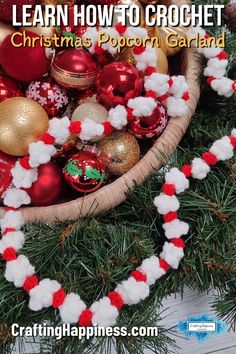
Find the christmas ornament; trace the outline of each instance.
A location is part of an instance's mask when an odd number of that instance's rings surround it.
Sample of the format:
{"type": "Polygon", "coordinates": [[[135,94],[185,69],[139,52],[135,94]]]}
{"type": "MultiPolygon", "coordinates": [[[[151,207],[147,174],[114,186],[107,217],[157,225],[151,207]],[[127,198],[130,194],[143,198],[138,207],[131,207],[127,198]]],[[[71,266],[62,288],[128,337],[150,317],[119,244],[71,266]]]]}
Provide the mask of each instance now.
{"type": "Polygon", "coordinates": [[[19,18],[21,18],[22,14],[22,10],[24,5],[29,5],[34,6],[35,4],[35,0],[0,0],[0,10],[1,8],[0,14],[0,18],[1,20],[10,21],[8,22],[12,21],[12,7],[13,5],[17,5],[17,13],[19,18]]]}
{"type": "Polygon", "coordinates": [[[58,166],[53,163],[49,162],[49,163],[41,165],[38,169],[38,178],[36,182],[34,182],[30,189],[25,189],[31,199],[31,204],[35,206],[46,206],[55,204],[59,199],[62,194],[63,179],[63,175],[61,170],[58,166]]]}
{"type": "MultiPolygon", "coordinates": [[[[11,26],[1,21],[0,22],[0,47],[3,41],[7,36],[12,34],[14,32],[14,28],[11,26]]],[[[0,57],[0,61],[1,63],[1,59],[0,57]]]]}
{"type": "Polygon", "coordinates": [[[1,102],[8,98],[15,97],[24,96],[22,91],[21,91],[16,83],[11,79],[0,75],[0,102],[1,102]]]}
{"type": "MultiPolygon", "coordinates": [[[[148,35],[151,37],[157,37],[159,41],[159,45],[162,50],[163,50],[165,55],[169,57],[174,55],[178,53],[181,49],[181,47],[179,46],[173,46],[173,47],[169,45],[171,42],[171,38],[174,38],[178,43],[181,39],[182,38],[186,38],[186,35],[187,31],[186,27],[180,26],[174,26],[176,27],[169,26],[165,26],[157,27],[159,26],[148,27],[147,25],[148,35]]],[[[157,15],[153,15],[154,18],[157,15]]]]}
{"type": "Polygon", "coordinates": [[[98,156],[94,153],[86,151],[81,151],[71,157],[66,165],[64,169],[64,176],[67,183],[74,189],[79,192],[84,193],[90,193],[98,189],[102,186],[104,182],[106,177],[106,173],[105,168],[102,162],[98,156]]]}
{"type": "Polygon", "coordinates": [[[80,90],[84,90],[94,86],[96,77],[98,70],[98,66],[93,56],[88,52],[84,49],[80,48],[75,49],[73,48],[69,48],[58,53],[55,58],[52,65],[52,69],[51,73],[54,79],[62,86],[68,88],[72,88],[80,90]]]}
{"type": "MultiPolygon", "coordinates": [[[[53,38],[56,33],[56,28],[52,26],[42,26],[38,24],[39,25],[34,26],[20,27],[20,31],[22,32],[25,31],[29,32],[34,33],[39,36],[43,36],[44,38],[48,38],[53,39],[53,38]]],[[[34,11],[32,15],[29,19],[26,20],[30,23],[30,22],[33,23],[34,15],[34,11]]],[[[43,15],[44,19],[45,17],[45,12],[43,15]]]]}
{"type": "Polygon", "coordinates": [[[32,99],[40,104],[45,110],[50,118],[55,116],[59,116],[64,112],[66,108],[68,103],[68,99],[67,92],[61,87],[57,84],[52,82],[52,80],[48,79],[41,79],[31,83],[28,88],[26,92],[26,98],[32,99]]]}
{"type": "MultiPolygon", "coordinates": [[[[142,6],[138,0],[119,0],[114,6],[114,10],[113,23],[112,25],[113,27],[122,22],[122,15],[123,11],[122,10],[122,6],[127,6],[125,7],[129,10],[125,12],[126,16],[126,25],[132,27],[132,24],[130,18],[135,16],[131,16],[131,12],[130,8],[134,5],[138,7],[140,15],[139,16],[140,21],[139,22],[139,26],[144,27],[145,23],[145,15],[144,10],[142,6]]],[[[135,17],[134,19],[133,17],[134,21],[136,21],[135,17]]]]}
{"type": "Polygon", "coordinates": [[[74,5],[76,2],[76,0],[42,0],[42,4],[45,5],[55,5],[53,6],[62,5],[74,5]]]}
{"type": "Polygon", "coordinates": [[[17,158],[6,154],[4,152],[0,151],[0,198],[1,198],[3,194],[7,189],[9,187],[12,180],[11,170],[14,166],[17,160],[17,158]]]}
{"type": "Polygon", "coordinates": [[[8,154],[15,156],[23,156],[27,154],[29,145],[31,143],[38,140],[41,135],[48,129],[48,116],[42,107],[34,101],[23,97],[19,97],[15,98],[10,98],[0,103],[0,129],[1,133],[0,138],[0,150],[8,154]]]}
{"type": "Polygon", "coordinates": [[[53,155],[52,160],[56,162],[61,164],[63,161],[64,165],[65,163],[73,153],[74,154],[79,151],[80,146],[80,142],[79,142],[77,137],[73,136],[65,143],[61,146],[58,146],[57,149],[56,153],[57,154],[53,155]]]}
{"type": "Polygon", "coordinates": [[[120,176],[124,174],[129,171],[132,167],[136,165],[140,158],[140,149],[136,139],[132,135],[127,132],[115,132],[110,135],[99,141],[97,146],[99,151],[100,157],[107,167],[110,173],[114,175],[120,176]]]}
{"type": "Polygon", "coordinates": [[[166,110],[163,105],[162,105],[159,101],[157,105],[154,109],[151,115],[144,117],[134,119],[129,122],[129,131],[138,138],[151,138],[159,136],[164,130],[166,128],[168,121],[168,117],[166,111],[166,110]]]}
{"type": "MultiPolygon", "coordinates": [[[[30,204],[30,199],[26,192],[21,189],[12,188],[7,191],[4,197],[4,204],[7,210],[1,221],[1,232],[4,237],[0,242],[0,250],[2,257],[6,262],[5,279],[18,287],[22,287],[29,295],[29,308],[33,311],[38,311],[52,306],[59,311],[62,322],[79,324],[81,326],[89,326],[94,325],[104,327],[116,325],[120,309],[125,305],[132,305],[137,304],[149,296],[151,286],[160,278],[167,273],[170,268],[178,269],[181,260],[184,256],[185,243],[182,237],[188,234],[190,225],[179,219],[178,212],[180,205],[177,195],[183,192],[189,188],[189,177],[201,180],[207,177],[211,167],[219,161],[224,161],[233,157],[236,146],[236,129],[233,129],[230,136],[226,136],[214,143],[208,152],[202,154],[202,158],[195,158],[190,165],[183,166],[181,170],[174,168],[167,172],[161,194],[154,199],[154,204],[164,220],[163,228],[167,239],[159,256],[153,255],[142,262],[136,270],[132,271],[128,279],[118,284],[115,289],[102,298],[94,302],[88,310],[78,294],[72,293],[67,293],[57,281],[47,278],[40,281],[35,273],[35,268],[26,256],[17,254],[24,245],[25,237],[24,232],[19,232],[24,223],[22,210],[14,210],[25,204],[30,204]]],[[[69,175],[80,174],[81,170],[76,162],[69,165],[69,175]]],[[[23,158],[19,163],[24,171],[25,162],[23,158]]],[[[31,172],[26,165],[25,171],[31,172]]],[[[92,173],[93,177],[98,174],[92,173]]],[[[15,180],[13,177],[13,185],[15,180]]]]}
{"type": "MultiPolygon", "coordinates": [[[[168,72],[168,62],[167,58],[165,54],[161,48],[155,47],[156,55],[156,65],[155,65],[157,73],[167,74],[168,72]]],[[[131,48],[127,48],[118,58],[119,61],[124,61],[130,64],[135,65],[136,65],[136,61],[134,57],[133,49],[131,48]]]]}
{"type": "Polygon", "coordinates": [[[123,62],[114,62],[102,68],[97,77],[96,84],[97,92],[99,101],[107,107],[113,107],[120,104],[125,106],[130,98],[131,99],[137,96],[141,93],[143,84],[142,77],[140,73],[133,65],[123,62]]]}
{"type": "MultiPolygon", "coordinates": [[[[74,122],[78,121],[83,122],[88,119],[92,120],[92,121],[97,123],[101,123],[106,121],[108,117],[108,111],[101,105],[97,103],[90,102],[86,102],[77,107],[72,116],[72,117],[71,121],[74,122]]],[[[95,134],[95,135],[91,137],[90,141],[94,142],[99,140],[103,138],[103,136],[102,135],[98,136],[95,134]]]]}
{"type": "MultiPolygon", "coordinates": [[[[35,47],[29,46],[27,41],[26,46],[16,47],[11,43],[11,34],[5,38],[0,48],[0,52],[1,64],[5,72],[11,77],[19,81],[26,82],[30,82],[39,79],[44,74],[48,71],[51,63],[51,58],[52,52],[47,51],[48,48],[41,47],[39,41],[36,42],[35,47]]],[[[23,45],[23,36],[18,35],[14,39],[15,44],[19,45],[23,45]]],[[[40,38],[35,33],[25,32],[29,38],[40,38]]]]}
{"type": "Polygon", "coordinates": [[[84,103],[88,102],[92,102],[96,103],[97,102],[96,97],[96,91],[95,87],[92,87],[92,88],[82,91],[79,92],[77,98],[76,106],[78,106],[84,103]]]}

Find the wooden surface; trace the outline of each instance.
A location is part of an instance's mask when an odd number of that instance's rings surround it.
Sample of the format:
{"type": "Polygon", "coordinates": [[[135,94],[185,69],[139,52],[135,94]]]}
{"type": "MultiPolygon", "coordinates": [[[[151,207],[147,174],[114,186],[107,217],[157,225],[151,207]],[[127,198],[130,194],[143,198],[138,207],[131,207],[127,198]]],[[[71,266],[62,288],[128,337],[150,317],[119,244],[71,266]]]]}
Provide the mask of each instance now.
{"type": "MultiPolygon", "coordinates": [[[[183,300],[179,295],[170,297],[163,301],[163,309],[166,309],[165,313],[169,315],[160,322],[168,328],[177,325],[180,320],[186,320],[188,316],[205,313],[212,314],[214,313],[210,310],[210,304],[214,298],[213,294],[199,294],[186,288],[184,294],[183,300]]],[[[208,354],[213,353],[232,354],[236,354],[236,333],[232,331],[218,336],[216,335],[211,335],[210,338],[200,344],[194,337],[187,341],[185,338],[175,338],[176,342],[179,348],[174,352],[178,354],[208,354]]],[[[176,332],[181,336],[182,336],[181,332],[176,332]]],[[[148,350],[145,354],[149,354],[148,350]]]]}

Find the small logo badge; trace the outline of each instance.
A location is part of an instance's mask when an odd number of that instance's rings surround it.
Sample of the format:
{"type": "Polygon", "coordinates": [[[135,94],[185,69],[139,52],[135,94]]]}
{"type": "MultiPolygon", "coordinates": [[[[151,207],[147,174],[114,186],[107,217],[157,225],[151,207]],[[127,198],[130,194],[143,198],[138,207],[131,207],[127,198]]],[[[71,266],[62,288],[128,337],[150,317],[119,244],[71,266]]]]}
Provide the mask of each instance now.
{"type": "Polygon", "coordinates": [[[208,315],[209,314],[200,314],[202,315],[190,316],[189,316],[187,320],[183,321],[180,321],[177,326],[180,331],[184,333],[187,338],[194,336],[197,340],[201,342],[207,339],[210,335],[214,334],[219,335],[224,333],[227,332],[228,328],[226,324],[223,321],[208,315]]]}

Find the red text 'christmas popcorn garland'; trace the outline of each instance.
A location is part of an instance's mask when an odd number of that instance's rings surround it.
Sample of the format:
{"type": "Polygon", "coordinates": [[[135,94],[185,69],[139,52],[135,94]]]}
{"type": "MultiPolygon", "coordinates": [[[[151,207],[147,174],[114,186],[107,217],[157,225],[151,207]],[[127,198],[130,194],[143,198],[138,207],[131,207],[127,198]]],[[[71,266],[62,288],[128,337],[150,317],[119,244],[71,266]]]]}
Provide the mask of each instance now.
{"type": "MultiPolygon", "coordinates": [[[[207,78],[207,82],[218,95],[227,97],[231,97],[236,91],[236,80],[233,81],[225,76],[227,67],[229,63],[227,53],[221,48],[214,45],[213,41],[211,41],[212,38],[207,34],[205,30],[200,27],[196,27],[191,29],[188,33],[189,38],[193,38],[196,37],[196,34],[199,34],[200,39],[204,39],[208,41],[208,46],[204,48],[196,48],[198,52],[204,55],[208,60],[206,68],[204,70],[204,74],[207,78]]],[[[192,45],[195,46],[195,42],[193,40],[192,45]]]]}
{"type": "MultiPolygon", "coordinates": [[[[170,267],[177,269],[180,261],[183,257],[185,244],[181,237],[189,232],[189,225],[178,218],[178,212],[180,205],[177,195],[189,188],[189,176],[201,180],[206,177],[210,170],[210,166],[214,165],[219,161],[223,161],[232,158],[236,147],[236,129],[233,130],[230,136],[226,136],[214,143],[208,152],[204,153],[201,158],[195,158],[190,165],[185,165],[181,170],[174,168],[166,173],[165,180],[161,194],[155,198],[154,203],[164,220],[163,227],[167,240],[159,257],[154,255],[144,260],[140,266],[132,272],[129,278],[121,282],[115,289],[99,300],[93,303],[88,310],[78,294],[72,293],[67,294],[57,281],[48,279],[39,280],[35,273],[35,269],[24,255],[17,256],[17,252],[23,247],[25,236],[20,230],[24,223],[22,212],[18,208],[23,204],[28,204],[30,200],[26,192],[20,189],[10,189],[5,193],[4,202],[7,211],[1,221],[2,240],[0,242],[0,251],[6,263],[5,277],[9,282],[13,282],[16,287],[22,287],[29,293],[29,308],[35,312],[46,307],[52,306],[59,311],[62,321],[66,323],[77,323],[81,326],[97,325],[102,326],[113,326],[116,322],[121,308],[125,305],[133,305],[148,297],[150,288],[159,278],[167,272],[170,267]]],[[[31,144],[30,157],[21,159],[13,170],[14,183],[19,181],[15,174],[18,169],[25,183],[26,179],[31,179],[35,172],[31,165],[40,165],[42,156],[36,153],[36,147],[31,144]]],[[[50,136],[48,132],[40,142],[34,144],[44,145],[43,153],[47,153],[50,158],[53,147],[45,142],[50,136]]]]}

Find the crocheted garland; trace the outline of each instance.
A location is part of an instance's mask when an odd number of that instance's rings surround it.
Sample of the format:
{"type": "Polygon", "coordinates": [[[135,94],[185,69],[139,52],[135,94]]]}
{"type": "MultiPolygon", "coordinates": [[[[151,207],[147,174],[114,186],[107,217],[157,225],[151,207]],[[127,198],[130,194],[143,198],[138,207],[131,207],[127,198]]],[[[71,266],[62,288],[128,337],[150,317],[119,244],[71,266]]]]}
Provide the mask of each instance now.
{"type": "Polygon", "coordinates": [[[196,34],[200,34],[199,35],[200,40],[205,38],[208,42],[209,47],[203,48],[196,48],[195,43],[197,42],[192,41],[192,46],[195,47],[199,53],[203,54],[207,59],[209,59],[206,67],[204,70],[204,74],[207,78],[208,83],[217,94],[223,96],[227,97],[231,97],[236,91],[236,80],[232,80],[226,77],[225,76],[227,67],[229,62],[227,53],[221,48],[214,46],[213,41],[211,41],[212,37],[206,33],[206,31],[200,27],[196,27],[191,29],[188,33],[188,38],[196,38],[196,34]]]}
{"type": "MultiPolygon", "coordinates": [[[[121,283],[105,297],[93,303],[89,309],[77,294],[73,293],[67,294],[57,281],[49,279],[39,280],[35,273],[35,269],[24,255],[17,255],[25,241],[25,236],[21,229],[25,222],[20,207],[30,203],[30,196],[21,188],[29,188],[37,179],[37,168],[42,164],[48,163],[56,151],[54,144],[62,144],[66,142],[71,133],[79,135],[82,140],[88,140],[95,135],[109,134],[113,128],[120,129],[126,125],[128,120],[137,117],[150,115],[156,106],[156,99],[161,100],[166,107],[169,116],[178,116],[187,113],[187,106],[185,102],[189,97],[185,80],[183,76],[171,78],[167,75],[157,74],[156,69],[156,57],[154,48],[134,47],[134,56],[137,63],[137,68],[145,72],[144,85],[147,95],[129,100],[127,107],[118,106],[110,110],[108,120],[99,125],[88,119],[85,123],[71,122],[67,117],[60,119],[55,118],[50,121],[49,129],[38,142],[29,145],[29,156],[20,159],[12,170],[13,182],[13,187],[7,190],[4,196],[5,214],[0,222],[2,237],[0,244],[0,252],[6,263],[5,278],[17,287],[22,287],[29,295],[29,309],[36,311],[51,306],[59,310],[62,321],[66,323],[77,323],[81,326],[97,325],[102,326],[111,326],[115,324],[120,310],[124,305],[136,304],[149,295],[149,288],[158,279],[168,271],[170,267],[177,269],[180,261],[184,255],[185,242],[180,236],[187,235],[190,226],[178,218],[177,210],[181,207],[176,195],[189,188],[189,177],[204,179],[210,171],[210,166],[214,165],[219,161],[231,158],[236,147],[236,128],[232,131],[231,136],[223,138],[215,142],[209,151],[203,154],[201,158],[195,158],[190,165],[184,166],[181,171],[174,167],[166,174],[162,192],[154,201],[158,212],[163,215],[165,235],[169,241],[164,244],[160,257],[152,256],[144,260],[138,268],[132,272],[129,278],[121,283]]],[[[133,30],[141,31],[141,29],[122,28],[117,26],[116,30],[118,34],[133,30]]],[[[98,51],[95,41],[94,46],[91,50],[98,51]]]]}
{"type": "MultiPolygon", "coordinates": [[[[181,237],[189,232],[189,225],[178,218],[177,210],[181,207],[177,195],[189,188],[189,176],[201,180],[206,177],[210,170],[210,166],[214,165],[219,161],[223,161],[232,158],[236,145],[236,129],[234,129],[230,137],[226,136],[214,143],[208,152],[204,153],[201,158],[195,158],[190,165],[185,165],[181,170],[174,168],[166,173],[165,180],[161,194],[155,198],[154,203],[164,220],[163,226],[167,240],[159,257],[154,255],[144,260],[140,266],[132,272],[129,278],[118,284],[114,291],[109,292],[108,295],[93,303],[88,310],[78,294],[72,293],[67,294],[57,281],[49,279],[39,280],[35,273],[35,268],[24,255],[17,256],[17,252],[23,247],[25,239],[24,233],[20,230],[24,223],[22,212],[18,208],[23,204],[28,204],[30,199],[26,192],[20,189],[10,189],[5,193],[4,201],[6,212],[0,223],[3,238],[0,242],[0,251],[6,263],[5,277],[9,282],[13,282],[16,287],[22,287],[29,295],[29,309],[36,311],[51,306],[59,310],[62,321],[66,323],[77,323],[82,326],[96,325],[101,326],[111,326],[115,324],[121,308],[125,305],[133,305],[148,297],[150,288],[158,279],[168,271],[170,267],[177,269],[180,261],[183,257],[185,244],[181,237]]],[[[18,162],[17,166],[13,168],[14,184],[20,184],[19,171],[22,179],[21,185],[25,183],[27,179],[31,179],[36,173],[31,167],[45,162],[37,152],[37,147],[44,148],[49,157],[54,150],[54,146],[45,144],[44,139],[37,143],[31,144],[29,159],[25,158],[18,162]]],[[[56,124],[60,125],[61,120],[58,119],[56,124]]],[[[47,137],[52,136],[47,133],[47,137]]]]}

